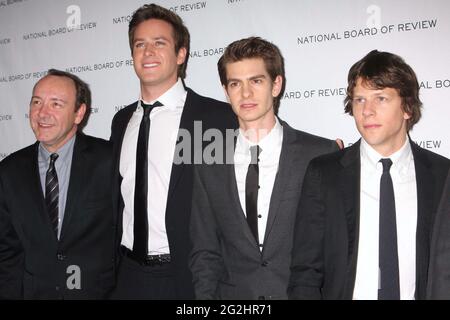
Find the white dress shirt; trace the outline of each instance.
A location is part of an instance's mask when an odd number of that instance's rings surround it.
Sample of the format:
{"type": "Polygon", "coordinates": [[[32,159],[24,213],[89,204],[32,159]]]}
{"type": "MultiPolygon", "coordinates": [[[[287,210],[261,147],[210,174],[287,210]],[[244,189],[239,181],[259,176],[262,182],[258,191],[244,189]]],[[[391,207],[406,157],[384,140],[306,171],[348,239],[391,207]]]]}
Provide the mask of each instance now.
{"type": "MultiPolygon", "coordinates": [[[[156,100],[144,103],[154,104],[157,100],[164,106],[154,108],[150,114],[150,126],[148,150],[148,192],[149,254],[165,254],[170,253],[166,230],[165,217],[168,193],[173,160],[180,121],[187,93],[180,79],[178,79],[177,83],[156,100]]],[[[123,225],[123,232],[121,244],[132,250],[133,246],[134,198],[136,163],[136,153],[139,128],[143,115],[143,109],[139,103],[129,122],[123,140],[120,159],[120,173],[123,178],[121,186],[121,193],[124,200],[123,225]]]]}
{"type": "MultiPolygon", "coordinates": [[[[361,159],[360,223],[357,267],[353,299],[376,300],[378,296],[379,276],[379,211],[380,181],[383,169],[380,159],[385,158],[376,152],[365,140],[361,139],[360,155],[361,159]]],[[[416,267],[416,237],[417,215],[417,191],[414,160],[408,138],[403,147],[389,157],[393,162],[390,171],[394,189],[395,201],[400,284],[400,299],[405,300],[413,300],[415,293],[416,267]]]]}
{"type": "MultiPolygon", "coordinates": [[[[258,218],[258,229],[259,243],[263,245],[269,209],[272,191],[278,169],[283,137],[283,129],[277,118],[274,128],[257,144],[261,149],[259,157],[259,186],[257,202],[258,218]]],[[[245,189],[248,167],[251,161],[250,147],[256,144],[245,138],[241,130],[240,131],[237,139],[234,157],[236,182],[241,206],[245,215],[246,213],[246,196],[245,189]]],[[[259,248],[262,250],[262,246],[259,248]]]]}

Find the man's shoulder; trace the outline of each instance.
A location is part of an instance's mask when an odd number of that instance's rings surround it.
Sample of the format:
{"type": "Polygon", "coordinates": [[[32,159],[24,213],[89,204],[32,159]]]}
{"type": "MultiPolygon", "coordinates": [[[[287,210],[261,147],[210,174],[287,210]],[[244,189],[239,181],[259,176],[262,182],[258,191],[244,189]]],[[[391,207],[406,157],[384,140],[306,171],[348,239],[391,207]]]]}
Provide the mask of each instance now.
{"type": "Polygon", "coordinates": [[[423,148],[413,142],[412,141],[411,146],[413,151],[414,161],[417,167],[418,163],[420,163],[426,167],[428,171],[436,177],[440,178],[445,177],[447,173],[450,169],[450,159],[429,150],[423,148]]]}
{"type": "Polygon", "coordinates": [[[447,158],[432,151],[423,148],[414,142],[411,143],[413,151],[415,155],[418,155],[426,159],[432,163],[433,164],[445,166],[450,166],[450,159],[447,158]]]}
{"type": "Polygon", "coordinates": [[[305,147],[311,147],[323,149],[326,149],[330,151],[337,151],[338,149],[337,145],[335,141],[327,138],[316,135],[303,131],[293,128],[285,122],[281,120],[281,122],[286,131],[295,136],[295,142],[305,147]]]}
{"type": "Polygon", "coordinates": [[[28,146],[14,152],[9,155],[1,161],[0,162],[0,171],[5,170],[17,170],[17,168],[21,167],[22,164],[31,160],[31,156],[32,156],[34,152],[37,152],[37,148],[36,143],[33,144],[28,146]]]}
{"type": "Polygon", "coordinates": [[[217,108],[225,108],[229,109],[231,108],[229,104],[225,102],[209,97],[203,96],[197,93],[193,90],[191,88],[187,88],[187,96],[186,101],[187,103],[191,102],[195,103],[195,105],[202,107],[209,107],[213,106],[217,108]]]}
{"type": "Polygon", "coordinates": [[[107,153],[111,151],[112,151],[112,143],[109,141],[101,138],[88,135],[81,133],[80,132],[77,136],[79,143],[83,144],[91,150],[96,151],[103,153],[107,153]]]}

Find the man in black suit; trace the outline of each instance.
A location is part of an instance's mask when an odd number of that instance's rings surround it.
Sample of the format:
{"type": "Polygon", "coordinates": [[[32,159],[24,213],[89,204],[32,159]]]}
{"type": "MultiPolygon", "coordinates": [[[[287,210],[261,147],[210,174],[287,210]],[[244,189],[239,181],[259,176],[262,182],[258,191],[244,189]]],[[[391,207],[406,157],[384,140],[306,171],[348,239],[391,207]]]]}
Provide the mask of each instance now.
{"type": "Polygon", "coordinates": [[[426,295],[428,268],[430,253],[430,240],[433,233],[434,216],[450,161],[443,157],[421,148],[409,139],[408,133],[420,117],[419,85],[414,71],[397,55],[374,50],[352,66],[349,72],[345,111],[353,116],[362,138],[352,146],[336,153],[319,157],[311,161],[306,173],[296,221],[289,293],[290,298],[307,299],[424,299],[426,295]]]}
{"type": "Polygon", "coordinates": [[[112,296],[113,299],[193,299],[194,293],[191,274],[188,267],[188,256],[190,251],[189,226],[192,191],[192,161],[202,161],[202,143],[203,131],[212,128],[222,129],[237,127],[236,120],[229,106],[225,103],[200,96],[190,89],[185,87],[183,82],[189,53],[189,33],[180,17],[169,10],[154,4],[141,6],[134,14],[129,25],[129,41],[134,63],[134,69],[140,81],[140,99],[117,113],[112,122],[111,140],[114,146],[114,209],[119,228],[117,243],[121,257],[117,286],[112,296]]]}
{"type": "Polygon", "coordinates": [[[447,177],[445,186],[442,195],[439,207],[436,214],[435,225],[436,230],[433,234],[430,258],[430,264],[429,279],[427,297],[430,299],[450,300],[450,169],[447,176],[447,177]]]}
{"type": "Polygon", "coordinates": [[[114,236],[111,194],[112,149],[108,141],[84,135],[79,130],[85,122],[91,106],[91,95],[88,85],[77,77],[66,72],[51,69],[34,87],[30,105],[29,117],[37,142],[8,156],[0,164],[0,298],[7,299],[103,299],[114,285],[114,236]]]}
{"type": "Polygon", "coordinates": [[[316,156],[338,150],[336,142],[293,129],[277,117],[285,82],[284,63],[281,53],[275,45],[261,38],[251,37],[233,42],[226,49],[218,64],[219,75],[226,94],[239,121],[239,127],[236,138],[227,141],[231,155],[227,164],[205,165],[196,166],[194,170],[194,188],[191,230],[193,245],[190,264],[193,275],[197,299],[286,299],[291,255],[293,227],[304,174],[309,161],[316,156]]]}

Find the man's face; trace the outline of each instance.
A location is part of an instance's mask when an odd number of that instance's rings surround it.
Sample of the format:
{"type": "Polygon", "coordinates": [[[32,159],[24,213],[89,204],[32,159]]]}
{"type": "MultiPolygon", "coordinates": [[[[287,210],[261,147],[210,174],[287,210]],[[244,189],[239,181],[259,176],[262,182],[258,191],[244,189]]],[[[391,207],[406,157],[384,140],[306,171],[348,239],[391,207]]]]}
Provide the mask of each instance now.
{"type": "Polygon", "coordinates": [[[83,103],[79,109],[75,112],[76,92],[75,85],[72,80],[66,77],[49,75],[41,79],[36,85],[34,89],[30,104],[30,113],[29,117],[31,127],[36,137],[49,152],[55,152],[67,142],[76,133],[78,125],[82,120],[86,111],[86,107],[83,103]]]}
{"type": "Polygon", "coordinates": [[[238,117],[241,128],[246,129],[252,128],[255,129],[271,129],[274,123],[275,118],[273,106],[273,98],[278,96],[281,90],[282,84],[282,77],[278,76],[272,81],[262,58],[252,58],[226,64],[227,83],[224,87],[227,97],[232,106],[233,110],[238,117]]]}
{"type": "Polygon", "coordinates": [[[145,86],[153,88],[158,88],[164,91],[170,88],[177,80],[177,74],[178,66],[185,62],[186,48],[181,48],[178,53],[175,53],[175,41],[173,35],[173,29],[171,25],[163,20],[155,19],[150,19],[139,24],[136,28],[134,33],[133,50],[133,59],[135,72],[140,80],[141,86],[145,86]]]}
{"type": "Polygon", "coordinates": [[[365,140],[370,145],[379,153],[384,156],[388,156],[401,148],[405,142],[407,135],[407,120],[411,117],[402,109],[402,100],[396,89],[391,88],[377,89],[373,89],[359,78],[353,91],[352,109],[357,128],[360,133],[365,140]]]}

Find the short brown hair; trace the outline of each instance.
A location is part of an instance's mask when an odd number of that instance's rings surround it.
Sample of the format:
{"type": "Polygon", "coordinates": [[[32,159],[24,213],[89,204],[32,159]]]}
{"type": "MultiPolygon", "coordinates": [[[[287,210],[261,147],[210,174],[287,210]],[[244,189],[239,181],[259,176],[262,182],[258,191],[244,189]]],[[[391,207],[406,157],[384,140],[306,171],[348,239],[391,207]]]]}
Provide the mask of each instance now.
{"type": "Polygon", "coordinates": [[[227,85],[226,65],[230,63],[241,61],[245,59],[260,58],[263,60],[268,73],[270,76],[272,81],[275,81],[277,76],[281,76],[283,81],[281,90],[278,96],[273,99],[274,114],[278,114],[281,98],[284,92],[286,83],[284,64],[284,60],[279,48],[275,45],[259,37],[251,37],[239,40],[238,40],[228,45],[223,54],[217,63],[220,80],[223,86],[227,85]]]}
{"type": "Polygon", "coordinates": [[[186,70],[189,57],[190,43],[190,34],[182,19],[178,15],[167,9],[155,4],[146,4],[136,10],[133,15],[131,20],[130,20],[128,33],[131,52],[133,52],[134,33],[138,25],[143,22],[152,19],[157,19],[162,20],[170,24],[173,29],[173,36],[175,44],[175,52],[177,55],[181,48],[186,48],[186,55],[184,63],[178,66],[178,76],[183,80],[186,76],[186,70]]]}
{"type": "Polygon", "coordinates": [[[373,89],[378,89],[391,88],[396,89],[402,100],[403,111],[407,113],[410,117],[407,121],[407,131],[410,131],[414,125],[418,122],[421,117],[421,111],[422,103],[419,97],[419,84],[415,73],[411,67],[399,56],[388,52],[381,52],[374,50],[353,65],[349,71],[348,78],[347,96],[344,101],[345,108],[345,112],[353,116],[352,109],[353,91],[359,78],[373,89]]]}

